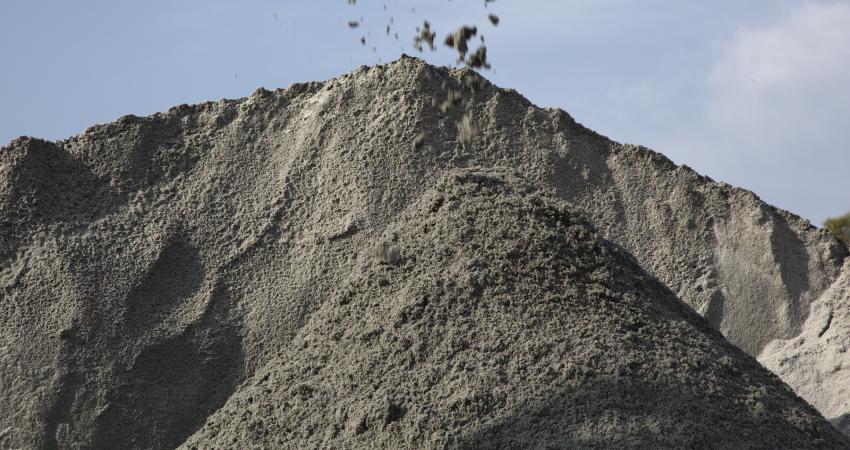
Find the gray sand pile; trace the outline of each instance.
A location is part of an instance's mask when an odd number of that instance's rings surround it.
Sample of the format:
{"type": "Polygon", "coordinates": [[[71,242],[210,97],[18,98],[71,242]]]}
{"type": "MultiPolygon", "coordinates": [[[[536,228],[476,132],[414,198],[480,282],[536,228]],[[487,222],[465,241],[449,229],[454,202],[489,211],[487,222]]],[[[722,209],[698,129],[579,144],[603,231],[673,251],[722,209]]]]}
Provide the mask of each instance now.
{"type": "Polygon", "coordinates": [[[811,314],[803,326],[803,331],[798,337],[788,340],[777,340],[767,346],[759,358],[765,366],[779,375],[801,395],[816,407],[840,429],[850,436],[850,259],[843,266],[842,274],[812,307],[811,314]]]}
{"type": "Polygon", "coordinates": [[[843,437],[754,359],[733,346],[620,249],[600,239],[590,226],[563,202],[536,195],[533,188],[512,176],[492,171],[465,170],[448,175],[416,201],[378,238],[379,243],[399,247],[399,255],[389,264],[367,253],[358,255],[355,267],[284,350],[245,384],[182,448],[523,448],[532,444],[536,448],[832,448],[847,444],[843,437]]]}
{"type": "Polygon", "coordinates": [[[182,106],[144,118],[128,116],[57,143],[21,137],[0,151],[0,447],[49,448],[167,448],[181,444],[227,401],[238,386],[290,348],[292,338],[352,273],[360,271],[360,256],[371,252],[390,224],[446,172],[470,166],[511,168],[552,197],[570,202],[596,225],[602,236],[631,252],[638,262],[732,341],[754,356],[772,340],[796,338],[802,330],[811,306],[835,282],[848,251],[826,231],[815,229],[802,219],[764,204],[754,194],[715,182],[642,147],[618,144],[581,126],[563,111],[537,108],[514,91],[496,88],[473,72],[432,67],[416,59],[405,58],[388,65],[361,69],[328,82],[300,84],[272,92],[260,88],[248,98],[182,106]],[[469,92],[456,108],[440,108],[452,92],[469,92]],[[464,120],[477,133],[463,132],[464,120]]]}

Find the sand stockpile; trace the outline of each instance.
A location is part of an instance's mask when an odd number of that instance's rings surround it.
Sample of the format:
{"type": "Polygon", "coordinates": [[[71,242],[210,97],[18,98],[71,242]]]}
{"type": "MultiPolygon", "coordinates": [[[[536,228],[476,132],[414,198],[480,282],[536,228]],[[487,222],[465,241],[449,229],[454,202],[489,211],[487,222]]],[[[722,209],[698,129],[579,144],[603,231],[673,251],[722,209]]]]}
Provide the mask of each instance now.
{"type": "Polygon", "coordinates": [[[510,175],[470,170],[449,174],[405,211],[377,240],[400,250],[391,263],[360,253],[353,271],[302,328],[291,344],[250,380],[181,448],[472,448],[525,448],[783,448],[840,447],[848,442],[751,357],[731,345],[660,283],[644,272],[628,254],[603,240],[567,204],[536,195],[533,188],[510,175]]]}
{"type": "Polygon", "coordinates": [[[765,366],[779,375],[801,395],[816,407],[840,429],[850,436],[850,259],[845,264],[841,275],[813,306],[811,314],[805,323],[801,334],[793,339],[775,341],[766,347],[759,359],[765,366]]]}
{"type": "Polygon", "coordinates": [[[328,82],[300,84],[272,92],[260,88],[248,98],[182,106],[145,118],[128,116],[56,143],[21,137],[0,150],[0,412],[0,448],[171,448],[185,441],[247,380],[292,347],[292,339],[352,273],[362,273],[360,255],[369,254],[404,210],[447,172],[470,166],[511,168],[551,197],[569,202],[594,223],[603,237],[631,251],[638,263],[751,355],[758,355],[771,340],[797,338],[813,304],[835,282],[848,251],[829,234],[792,215],[764,204],[751,193],[709,180],[644,148],[618,144],[580,126],[563,111],[537,108],[515,92],[497,88],[470,71],[436,68],[409,57],[391,64],[359,70],[328,82]],[[455,92],[464,92],[460,101],[448,101],[455,92]]]}

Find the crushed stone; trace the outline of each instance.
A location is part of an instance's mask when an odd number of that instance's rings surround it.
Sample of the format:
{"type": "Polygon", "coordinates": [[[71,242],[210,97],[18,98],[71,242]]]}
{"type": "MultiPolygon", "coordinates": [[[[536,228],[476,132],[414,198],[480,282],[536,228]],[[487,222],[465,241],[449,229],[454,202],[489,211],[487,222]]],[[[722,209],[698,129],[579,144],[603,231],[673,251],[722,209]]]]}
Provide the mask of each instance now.
{"type": "Polygon", "coordinates": [[[468,51],[468,41],[477,34],[477,28],[473,26],[468,26],[464,25],[455,31],[446,36],[444,43],[447,46],[455,49],[458,53],[458,62],[464,62],[468,51]]]}
{"type": "Polygon", "coordinates": [[[472,143],[475,138],[481,134],[480,129],[467,114],[460,121],[455,124],[458,130],[458,142],[462,149],[468,148],[472,143]]]}
{"type": "Polygon", "coordinates": [[[476,49],[476,50],[466,61],[467,66],[475,69],[480,68],[484,68],[488,69],[492,67],[490,65],[487,61],[487,47],[483,45],[476,49]]]}
{"type": "Polygon", "coordinates": [[[414,48],[421,52],[423,51],[423,43],[427,44],[432,51],[437,50],[434,41],[436,36],[436,32],[432,31],[429,21],[425,20],[423,25],[421,28],[417,27],[416,30],[417,34],[414,39],[414,48]]]}

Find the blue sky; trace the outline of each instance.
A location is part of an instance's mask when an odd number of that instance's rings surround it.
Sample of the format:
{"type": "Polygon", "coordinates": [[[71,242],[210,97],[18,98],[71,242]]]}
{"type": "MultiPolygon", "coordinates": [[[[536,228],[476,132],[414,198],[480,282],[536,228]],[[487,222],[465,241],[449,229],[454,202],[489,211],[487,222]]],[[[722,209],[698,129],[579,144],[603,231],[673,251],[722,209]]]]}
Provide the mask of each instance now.
{"type": "MultiPolygon", "coordinates": [[[[125,114],[146,115],[179,104],[246,96],[257,87],[278,88],[300,81],[329,79],[362,65],[393,60],[404,51],[411,54],[414,29],[427,17],[440,36],[462,24],[477,24],[485,36],[494,70],[482,72],[498,85],[516,89],[540,106],[563,108],[583,124],[618,141],[645,145],[720,181],[751,189],[765,200],[820,224],[826,218],[850,210],[850,2],[837,1],[555,0],[496,0],[485,9],[483,0],[382,1],[360,0],[353,7],[344,0],[298,1],[153,0],[144,2],[4,0],[0,11],[0,140],[4,143],[21,134],[58,140],[125,114]],[[503,19],[497,28],[485,21],[487,12],[495,12],[503,19]],[[400,41],[384,33],[391,16],[400,41]],[[346,22],[363,17],[362,27],[351,31],[346,22]],[[366,34],[367,46],[358,41],[366,34]]],[[[447,49],[420,54],[434,64],[452,64],[455,56],[447,49]]]]}

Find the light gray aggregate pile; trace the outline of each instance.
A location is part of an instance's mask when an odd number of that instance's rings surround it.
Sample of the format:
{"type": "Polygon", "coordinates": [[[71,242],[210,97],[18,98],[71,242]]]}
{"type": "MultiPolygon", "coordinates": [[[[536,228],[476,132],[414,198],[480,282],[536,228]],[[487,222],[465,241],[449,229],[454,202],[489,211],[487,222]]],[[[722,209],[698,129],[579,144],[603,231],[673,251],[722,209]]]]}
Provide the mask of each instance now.
{"type": "Polygon", "coordinates": [[[849,442],[754,359],[732,345],[620,249],[600,239],[591,226],[563,202],[537,195],[533,186],[499,171],[470,169],[449,173],[417,200],[376,239],[400,250],[393,260],[360,253],[350,276],[343,280],[287,347],[245,384],[182,448],[640,448],[840,448],[849,442]]]}
{"type": "MultiPolygon", "coordinates": [[[[714,182],[643,147],[618,144],[579,125],[565,111],[537,108],[514,91],[497,88],[473,72],[435,67],[405,56],[392,64],[363,68],[327,82],[298,84],[272,92],[260,88],[248,98],[179,106],[148,117],[126,116],[57,143],[19,137],[0,151],[0,448],[174,448],[190,436],[261,368],[273,367],[305,324],[362,265],[361,255],[372,253],[389,226],[447,172],[468,167],[508,167],[550,197],[569,202],[597,226],[601,235],[632,253],[639,264],[745,351],[756,356],[774,339],[794,339],[839,274],[848,250],[830,235],[798,217],[765,204],[752,193],[714,182]],[[441,109],[453,91],[468,98],[441,109]],[[464,122],[475,125],[476,133],[460,133],[464,122]]],[[[393,248],[381,249],[392,262],[393,248]]],[[[799,377],[783,375],[792,386],[799,377]]]]}
{"type": "Polygon", "coordinates": [[[843,266],[842,274],[824,294],[813,305],[811,314],[804,324],[802,333],[794,339],[772,341],[758,358],[765,366],[779,375],[801,395],[846,434],[850,436],[850,259],[843,266]]]}

